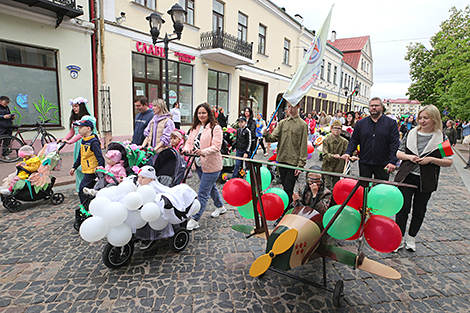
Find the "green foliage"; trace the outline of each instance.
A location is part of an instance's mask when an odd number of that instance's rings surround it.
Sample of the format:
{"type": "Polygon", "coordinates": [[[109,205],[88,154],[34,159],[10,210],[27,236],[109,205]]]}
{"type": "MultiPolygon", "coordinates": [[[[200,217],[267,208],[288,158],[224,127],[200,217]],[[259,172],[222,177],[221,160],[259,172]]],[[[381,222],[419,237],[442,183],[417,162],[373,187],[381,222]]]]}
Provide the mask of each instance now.
{"type": "Polygon", "coordinates": [[[410,61],[410,77],[412,81],[407,94],[410,100],[419,100],[423,105],[434,104],[442,111],[447,107],[451,116],[466,120],[470,120],[470,5],[462,10],[457,10],[454,6],[450,10],[450,15],[449,19],[441,23],[439,31],[430,39],[431,48],[429,51],[422,43],[411,43],[407,48],[406,60],[410,61]]]}
{"type": "Polygon", "coordinates": [[[13,191],[20,190],[24,188],[26,181],[22,179],[21,179],[19,180],[15,183],[15,184],[13,188],[13,191]]]}
{"type": "Polygon", "coordinates": [[[33,103],[35,109],[41,114],[37,117],[43,122],[46,120],[51,119],[51,123],[55,123],[57,124],[59,123],[58,112],[58,106],[52,104],[52,103],[45,99],[43,95],[40,95],[41,99],[35,103],[33,103]],[[50,113],[49,112],[50,110],[54,110],[55,109],[56,110],[50,113]]]}
{"type": "Polygon", "coordinates": [[[16,117],[13,121],[14,124],[17,125],[21,125],[21,121],[25,118],[25,116],[21,116],[23,115],[19,112],[17,107],[15,106],[12,111],[12,113],[16,113],[16,117]]]}

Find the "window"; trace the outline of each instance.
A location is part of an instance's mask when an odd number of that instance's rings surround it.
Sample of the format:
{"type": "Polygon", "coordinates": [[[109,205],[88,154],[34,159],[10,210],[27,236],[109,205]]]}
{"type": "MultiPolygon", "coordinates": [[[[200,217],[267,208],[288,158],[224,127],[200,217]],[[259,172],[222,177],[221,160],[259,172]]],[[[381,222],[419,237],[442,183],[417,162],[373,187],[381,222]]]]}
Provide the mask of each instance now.
{"type": "Polygon", "coordinates": [[[253,111],[253,115],[256,116],[259,112],[266,116],[267,103],[267,96],[268,84],[251,80],[240,78],[239,97],[239,113],[246,107],[250,107],[253,111]]]}
{"type": "Polygon", "coordinates": [[[266,47],[266,27],[260,24],[259,26],[259,30],[258,49],[258,53],[262,54],[266,54],[265,45],[266,47]]]}
{"type": "Polygon", "coordinates": [[[212,70],[208,70],[208,89],[207,100],[211,107],[214,106],[218,109],[218,108],[223,107],[226,113],[228,111],[229,87],[229,74],[212,70]]]}
{"type": "Polygon", "coordinates": [[[216,0],[213,0],[213,31],[223,31],[224,29],[224,4],[216,0]]]}
{"type": "Polygon", "coordinates": [[[284,39],[284,45],[283,62],[285,64],[289,64],[289,57],[290,41],[288,39],[284,39]]]}
{"type": "Polygon", "coordinates": [[[331,82],[331,64],[332,63],[328,62],[327,69],[327,81],[330,82],[331,82]]]}
{"type": "Polygon", "coordinates": [[[239,12],[238,15],[238,39],[243,41],[247,41],[247,23],[248,17],[243,14],[239,12]]]}
{"type": "Polygon", "coordinates": [[[155,10],[155,0],[135,0],[136,3],[140,4],[149,8],[153,10],[155,10]]]}
{"type": "Polygon", "coordinates": [[[16,113],[16,119],[12,122],[16,125],[30,125],[47,120],[51,120],[47,124],[61,124],[61,115],[59,97],[58,73],[57,66],[57,54],[56,50],[39,48],[0,41],[0,78],[2,93],[12,99],[9,106],[12,113],[16,113]]]}
{"type": "Polygon", "coordinates": [[[179,0],[179,4],[187,11],[187,15],[185,15],[185,21],[187,24],[194,25],[194,0],[179,0]]]}
{"type": "Polygon", "coordinates": [[[337,66],[334,66],[333,81],[333,82],[336,86],[337,82],[337,66]]]}
{"type": "Polygon", "coordinates": [[[322,60],[321,68],[321,72],[320,77],[323,81],[324,79],[324,68],[325,60],[322,60]]]}

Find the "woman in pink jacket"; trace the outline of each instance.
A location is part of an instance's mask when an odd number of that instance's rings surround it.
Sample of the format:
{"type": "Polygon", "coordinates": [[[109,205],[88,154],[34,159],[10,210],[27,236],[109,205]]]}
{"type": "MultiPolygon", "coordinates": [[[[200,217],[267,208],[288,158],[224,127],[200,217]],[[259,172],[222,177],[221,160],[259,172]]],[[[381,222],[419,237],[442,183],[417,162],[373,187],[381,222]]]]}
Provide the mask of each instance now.
{"type": "Polygon", "coordinates": [[[222,144],[223,133],[221,128],[217,123],[214,115],[208,103],[202,103],[196,107],[192,125],[189,131],[188,138],[182,152],[195,154],[198,156],[195,161],[196,167],[196,171],[200,179],[200,185],[198,193],[198,199],[201,205],[200,211],[188,221],[187,229],[192,230],[199,227],[199,221],[206,207],[209,196],[213,199],[216,209],[210,216],[216,217],[226,212],[222,198],[216,186],[216,182],[222,169],[222,156],[220,151],[222,144]]]}

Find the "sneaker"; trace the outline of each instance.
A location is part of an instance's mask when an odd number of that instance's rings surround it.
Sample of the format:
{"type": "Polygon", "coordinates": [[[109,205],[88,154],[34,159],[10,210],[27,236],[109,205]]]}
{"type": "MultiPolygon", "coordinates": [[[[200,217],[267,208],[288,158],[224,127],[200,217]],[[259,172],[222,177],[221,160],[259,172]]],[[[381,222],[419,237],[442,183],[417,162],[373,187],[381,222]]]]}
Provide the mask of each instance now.
{"type": "Polygon", "coordinates": [[[268,156],[268,153],[264,153],[264,156],[268,156]]]}
{"type": "Polygon", "coordinates": [[[4,158],[2,159],[7,160],[11,160],[12,158],[7,155],[6,155],[2,157],[4,158]]]}
{"type": "Polygon", "coordinates": [[[11,191],[7,188],[3,187],[0,187],[0,194],[4,195],[6,196],[11,195],[11,191]]]}
{"type": "Polygon", "coordinates": [[[149,248],[153,245],[154,241],[150,240],[144,240],[146,241],[142,241],[140,245],[140,250],[145,250],[149,248]]]}
{"type": "Polygon", "coordinates": [[[199,223],[193,219],[190,219],[187,224],[186,230],[187,229],[189,231],[194,230],[192,229],[196,229],[200,227],[199,223]]]}
{"type": "Polygon", "coordinates": [[[406,248],[407,250],[415,252],[416,250],[416,248],[415,237],[409,236],[407,233],[406,236],[406,248]]]}
{"type": "Polygon", "coordinates": [[[221,214],[227,213],[225,212],[227,211],[225,207],[224,206],[220,208],[217,208],[212,212],[211,217],[215,218],[219,216],[221,214]]]}
{"type": "Polygon", "coordinates": [[[98,191],[93,189],[84,187],[83,189],[83,193],[87,195],[95,197],[98,192],[98,191]]]}
{"type": "Polygon", "coordinates": [[[462,168],[466,169],[469,169],[470,167],[470,165],[467,165],[462,168]]]}
{"type": "Polygon", "coordinates": [[[392,252],[396,253],[405,246],[405,238],[403,238],[400,244],[397,249],[396,249],[392,252]]]}

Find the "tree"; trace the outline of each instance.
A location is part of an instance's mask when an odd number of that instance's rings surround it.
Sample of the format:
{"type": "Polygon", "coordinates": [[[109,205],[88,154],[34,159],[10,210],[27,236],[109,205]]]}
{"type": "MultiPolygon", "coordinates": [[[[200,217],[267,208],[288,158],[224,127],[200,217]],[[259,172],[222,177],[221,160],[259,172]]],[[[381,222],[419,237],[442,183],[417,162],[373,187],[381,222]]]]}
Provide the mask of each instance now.
{"type": "Polygon", "coordinates": [[[470,120],[470,5],[462,10],[458,10],[453,6],[450,11],[450,18],[441,23],[439,31],[430,39],[431,48],[429,51],[422,43],[411,43],[404,59],[410,61],[410,76],[412,81],[407,94],[410,100],[419,100],[423,105],[434,104],[442,111],[447,107],[452,117],[470,120]]]}

